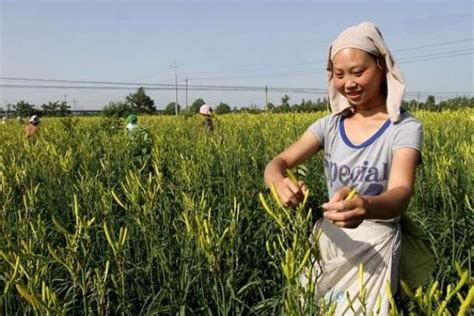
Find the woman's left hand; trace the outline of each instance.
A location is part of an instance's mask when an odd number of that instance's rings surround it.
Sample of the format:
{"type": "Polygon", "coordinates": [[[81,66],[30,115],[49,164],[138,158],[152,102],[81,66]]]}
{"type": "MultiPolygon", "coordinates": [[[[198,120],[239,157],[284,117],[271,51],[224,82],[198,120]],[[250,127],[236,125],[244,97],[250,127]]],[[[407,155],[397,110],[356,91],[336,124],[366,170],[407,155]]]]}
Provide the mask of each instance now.
{"type": "Polygon", "coordinates": [[[351,200],[344,200],[352,189],[349,187],[343,187],[335,192],[329,202],[323,204],[322,207],[324,210],[323,216],[337,226],[345,228],[356,228],[361,224],[363,220],[367,219],[367,210],[368,202],[365,197],[358,195],[354,196],[351,200]]]}

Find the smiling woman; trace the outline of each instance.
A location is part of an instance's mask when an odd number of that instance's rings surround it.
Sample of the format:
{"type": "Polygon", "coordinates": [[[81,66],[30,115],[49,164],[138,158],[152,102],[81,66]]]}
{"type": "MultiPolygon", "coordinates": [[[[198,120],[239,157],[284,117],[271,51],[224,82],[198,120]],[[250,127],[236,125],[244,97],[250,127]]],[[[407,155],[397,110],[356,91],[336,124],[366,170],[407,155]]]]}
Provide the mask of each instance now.
{"type": "Polygon", "coordinates": [[[385,103],[386,93],[386,89],[382,89],[382,85],[386,87],[386,81],[383,79],[385,75],[385,70],[378,61],[380,59],[362,50],[354,48],[346,48],[337,53],[330,64],[332,65],[333,82],[335,87],[339,93],[346,97],[351,105],[361,110],[373,108],[385,103]]]}
{"type": "Polygon", "coordinates": [[[337,316],[346,313],[349,308],[358,313],[377,310],[377,314],[386,315],[389,311],[389,295],[385,289],[388,282],[393,293],[397,291],[401,244],[400,216],[407,207],[412,194],[416,168],[420,155],[422,140],[421,124],[407,112],[402,112],[400,107],[405,88],[400,71],[385,44],[379,29],[368,21],[343,31],[330,47],[328,65],[328,91],[332,114],[315,121],[299,140],[274,158],[267,166],[264,179],[269,187],[274,185],[284,206],[297,206],[307,190],[305,183],[294,183],[285,176],[286,169],[291,169],[319,151],[323,150],[329,201],[323,204],[324,218],[316,222],[315,229],[321,231],[318,246],[322,261],[313,268],[319,275],[316,284],[317,296],[329,301],[335,298],[338,303],[336,310],[337,316]],[[369,290],[364,294],[360,293],[362,285],[357,282],[360,266],[364,266],[363,279],[369,290]],[[346,199],[354,187],[361,193],[350,199],[346,199]],[[365,295],[365,305],[353,299],[365,295]]]}

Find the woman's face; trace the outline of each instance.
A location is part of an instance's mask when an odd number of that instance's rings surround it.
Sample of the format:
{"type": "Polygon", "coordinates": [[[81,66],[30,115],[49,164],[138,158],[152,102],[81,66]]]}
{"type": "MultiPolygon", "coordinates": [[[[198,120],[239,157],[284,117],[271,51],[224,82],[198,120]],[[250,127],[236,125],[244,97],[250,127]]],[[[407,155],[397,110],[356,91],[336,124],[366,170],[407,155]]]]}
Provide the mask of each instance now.
{"type": "Polygon", "coordinates": [[[355,48],[347,48],[338,52],[334,57],[332,62],[333,68],[332,80],[335,87],[339,93],[346,97],[350,104],[360,109],[371,108],[385,102],[385,97],[381,89],[385,74],[384,70],[379,67],[373,57],[366,52],[355,48]]]}

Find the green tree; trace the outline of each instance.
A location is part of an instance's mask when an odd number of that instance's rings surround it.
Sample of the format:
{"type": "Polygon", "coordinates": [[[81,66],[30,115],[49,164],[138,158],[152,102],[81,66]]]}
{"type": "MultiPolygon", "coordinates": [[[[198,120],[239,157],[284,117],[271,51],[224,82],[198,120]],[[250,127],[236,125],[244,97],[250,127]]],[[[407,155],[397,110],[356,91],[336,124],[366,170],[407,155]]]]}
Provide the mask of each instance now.
{"type": "Polygon", "coordinates": [[[289,96],[285,94],[281,99],[281,105],[276,108],[275,111],[276,112],[280,112],[278,113],[285,112],[289,112],[291,111],[291,107],[289,103],[290,98],[289,96]]]}
{"type": "Polygon", "coordinates": [[[54,115],[65,116],[70,113],[70,107],[67,103],[66,101],[56,101],[54,102],[49,102],[46,104],[42,104],[41,106],[43,114],[48,115],[54,115]]]}
{"type": "Polygon", "coordinates": [[[205,101],[201,98],[197,98],[190,107],[192,112],[194,113],[198,113],[201,106],[205,104],[205,101]]]}
{"type": "MultiPolygon", "coordinates": [[[[162,112],[166,115],[174,115],[176,113],[175,110],[175,102],[170,102],[165,108],[164,112],[162,112]]],[[[180,108],[181,108],[179,104],[177,106],[178,112],[179,114],[180,108]]]]}
{"type": "Polygon", "coordinates": [[[102,112],[104,116],[109,117],[115,116],[116,117],[125,117],[135,112],[132,106],[126,102],[122,101],[117,101],[119,102],[109,102],[109,104],[105,106],[104,105],[103,112],[102,112]]]}
{"type": "Polygon", "coordinates": [[[219,114],[224,114],[229,113],[231,112],[231,108],[228,104],[224,103],[221,102],[216,108],[216,113],[219,114]]]}
{"type": "Polygon", "coordinates": [[[44,115],[53,115],[58,111],[59,107],[59,102],[57,101],[53,102],[49,102],[41,105],[41,108],[44,115]]]}
{"type": "Polygon", "coordinates": [[[60,116],[65,116],[71,113],[70,109],[71,107],[72,106],[68,105],[66,101],[62,101],[61,103],[60,101],[58,112],[57,114],[60,116]]]}
{"type": "Polygon", "coordinates": [[[21,116],[29,116],[34,114],[38,112],[35,108],[35,106],[34,105],[22,100],[16,103],[17,104],[12,105],[13,110],[14,110],[16,115],[21,116]]]}
{"type": "Polygon", "coordinates": [[[436,105],[435,98],[433,95],[429,95],[426,100],[425,105],[425,106],[429,108],[430,107],[434,107],[436,105]]]}
{"type": "Polygon", "coordinates": [[[286,106],[284,107],[289,106],[287,107],[291,106],[289,104],[290,97],[289,96],[285,94],[281,99],[281,106],[286,106]]]}
{"type": "Polygon", "coordinates": [[[474,106],[474,97],[461,96],[443,101],[442,100],[439,104],[440,109],[452,109],[469,108],[473,108],[474,106]]]}
{"type": "Polygon", "coordinates": [[[137,113],[152,113],[156,111],[156,108],[153,100],[147,95],[146,95],[145,91],[143,87],[139,87],[135,93],[133,93],[129,94],[126,98],[126,100],[132,107],[137,113]]]}
{"type": "Polygon", "coordinates": [[[275,109],[275,105],[274,104],[270,102],[271,103],[269,103],[265,106],[265,110],[269,111],[273,111],[275,109]]]}

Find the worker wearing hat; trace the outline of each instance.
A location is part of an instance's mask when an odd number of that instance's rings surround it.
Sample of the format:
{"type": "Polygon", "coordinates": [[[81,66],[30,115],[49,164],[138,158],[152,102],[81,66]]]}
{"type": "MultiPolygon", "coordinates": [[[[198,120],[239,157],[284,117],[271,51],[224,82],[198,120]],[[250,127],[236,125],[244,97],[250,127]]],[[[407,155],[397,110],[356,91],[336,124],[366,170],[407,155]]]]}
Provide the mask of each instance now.
{"type": "Polygon", "coordinates": [[[203,104],[200,108],[198,113],[204,117],[204,124],[207,130],[209,131],[213,131],[212,111],[212,109],[209,105],[205,104],[203,104]]]}
{"type": "Polygon", "coordinates": [[[27,138],[29,139],[34,136],[37,132],[39,127],[40,121],[39,117],[38,115],[34,115],[30,117],[29,123],[25,128],[25,133],[27,138]]]}
{"type": "Polygon", "coordinates": [[[127,125],[126,127],[128,132],[130,133],[134,131],[138,126],[138,119],[136,115],[132,114],[130,114],[127,118],[127,125]]]}

